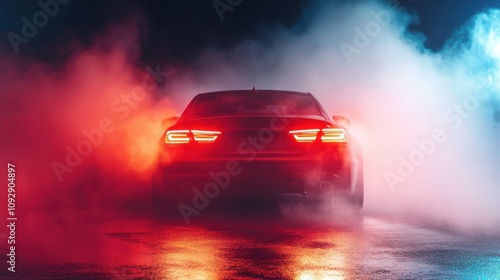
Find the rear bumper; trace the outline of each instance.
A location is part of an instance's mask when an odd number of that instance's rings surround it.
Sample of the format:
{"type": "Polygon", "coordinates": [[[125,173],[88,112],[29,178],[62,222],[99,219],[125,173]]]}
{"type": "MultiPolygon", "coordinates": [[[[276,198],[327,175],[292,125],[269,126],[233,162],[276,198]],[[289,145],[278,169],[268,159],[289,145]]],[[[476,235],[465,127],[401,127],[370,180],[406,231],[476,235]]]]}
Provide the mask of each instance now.
{"type": "Polygon", "coordinates": [[[351,165],[349,160],[321,160],[302,157],[290,158],[276,158],[254,159],[250,161],[246,159],[222,158],[199,161],[181,161],[158,165],[154,178],[156,188],[155,192],[163,195],[184,197],[193,195],[194,189],[217,196],[230,197],[263,196],[284,193],[313,194],[326,194],[336,191],[349,191],[351,180],[351,165]]]}

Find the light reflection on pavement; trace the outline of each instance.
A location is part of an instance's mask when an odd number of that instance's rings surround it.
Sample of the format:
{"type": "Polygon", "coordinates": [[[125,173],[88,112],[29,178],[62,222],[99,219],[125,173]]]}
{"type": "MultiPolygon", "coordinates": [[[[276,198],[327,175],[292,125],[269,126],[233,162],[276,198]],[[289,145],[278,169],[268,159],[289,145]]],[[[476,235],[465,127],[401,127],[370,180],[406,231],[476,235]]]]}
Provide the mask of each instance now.
{"type": "Polygon", "coordinates": [[[15,277],[4,271],[0,272],[2,279],[328,279],[430,279],[442,278],[471,279],[500,279],[500,240],[465,237],[374,216],[357,214],[337,220],[311,221],[274,217],[206,218],[189,225],[178,224],[152,219],[107,219],[67,222],[63,223],[40,219],[25,222],[19,232],[19,260],[15,277]]]}

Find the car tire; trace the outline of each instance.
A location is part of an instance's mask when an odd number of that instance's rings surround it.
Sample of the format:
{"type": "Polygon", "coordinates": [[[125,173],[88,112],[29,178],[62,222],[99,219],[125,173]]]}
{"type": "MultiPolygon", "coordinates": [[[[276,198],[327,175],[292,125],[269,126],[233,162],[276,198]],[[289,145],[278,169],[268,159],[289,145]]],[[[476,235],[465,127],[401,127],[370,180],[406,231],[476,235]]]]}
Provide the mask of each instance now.
{"type": "Polygon", "coordinates": [[[153,212],[157,217],[166,218],[173,218],[180,217],[180,213],[178,209],[179,202],[175,196],[167,194],[163,185],[161,182],[161,177],[154,173],[152,179],[152,188],[151,197],[153,212]]]}
{"type": "Polygon", "coordinates": [[[364,202],[364,186],[363,163],[363,157],[362,153],[361,146],[358,141],[354,140],[353,142],[354,146],[354,148],[358,157],[357,160],[357,165],[358,171],[357,169],[356,185],[354,186],[355,192],[351,194],[350,200],[352,204],[356,209],[360,210],[363,208],[364,202]]]}

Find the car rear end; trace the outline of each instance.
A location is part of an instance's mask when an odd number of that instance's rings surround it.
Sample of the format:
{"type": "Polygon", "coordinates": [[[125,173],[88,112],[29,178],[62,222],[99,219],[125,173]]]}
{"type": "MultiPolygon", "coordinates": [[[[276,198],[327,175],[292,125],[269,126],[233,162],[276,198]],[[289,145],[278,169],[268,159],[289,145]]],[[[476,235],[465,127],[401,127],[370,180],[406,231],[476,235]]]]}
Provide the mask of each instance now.
{"type": "Polygon", "coordinates": [[[340,192],[351,192],[353,151],[350,145],[349,136],[344,128],[331,121],[317,101],[308,93],[272,91],[257,92],[253,91],[242,91],[238,92],[223,92],[198,95],[188,106],[178,122],[167,130],[160,141],[162,147],[155,179],[157,183],[155,194],[161,197],[176,197],[179,201],[188,200],[196,193],[201,193],[208,197],[237,197],[262,196],[285,193],[292,193],[312,195],[328,195],[340,192]]]}

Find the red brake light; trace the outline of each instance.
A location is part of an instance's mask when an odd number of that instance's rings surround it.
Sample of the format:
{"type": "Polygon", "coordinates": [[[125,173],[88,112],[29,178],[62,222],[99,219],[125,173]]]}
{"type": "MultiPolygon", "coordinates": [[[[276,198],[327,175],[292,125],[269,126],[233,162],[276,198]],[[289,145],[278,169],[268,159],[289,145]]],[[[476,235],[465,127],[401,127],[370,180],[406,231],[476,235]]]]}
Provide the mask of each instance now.
{"type": "Polygon", "coordinates": [[[215,131],[211,131],[195,130],[191,130],[194,140],[200,142],[214,142],[218,137],[221,133],[222,132],[215,131]]]}
{"type": "Polygon", "coordinates": [[[194,141],[201,143],[207,143],[214,142],[222,132],[215,131],[195,130],[170,130],[166,132],[165,139],[165,144],[185,144],[194,141]]]}
{"type": "Polygon", "coordinates": [[[322,129],[311,129],[299,130],[289,131],[290,135],[293,135],[297,142],[313,142],[317,140],[319,135],[320,142],[329,143],[345,143],[348,141],[348,137],[347,133],[344,129],[336,128],[326,128],[322,129]]]}
{"type": "Polygon", "coordinates": [[[288,132],[292,135],[293,135],[297,142],[314,142],[317,138],[317,136],[320,131],[320,129],[308,129],[304,130],[298,130],[288,132]]]}
{"type": "Polygon", "coordinates": [[[190,134],[189,130],[172,130],[166,132],[165,143],[170,144],[180,144],[189,143],[190,139],[190,134]]]}
{"type": "Polygon", "coordinates": [[[347,133],[344,129],[334,128],[324,128],[326,129],[322,129],[323,134],[321,137],[322,142],[333,143],[343,143],[347,142],[348,138],[347,133]]]}

